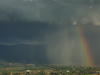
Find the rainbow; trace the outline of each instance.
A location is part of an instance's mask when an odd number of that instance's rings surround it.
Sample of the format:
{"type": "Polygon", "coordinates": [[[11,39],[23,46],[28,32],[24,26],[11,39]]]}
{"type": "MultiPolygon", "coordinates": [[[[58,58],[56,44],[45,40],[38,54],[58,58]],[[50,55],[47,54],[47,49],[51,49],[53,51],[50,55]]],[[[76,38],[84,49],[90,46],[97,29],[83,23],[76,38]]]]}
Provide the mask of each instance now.
{"type": "Polygon", "coordinates": [[[86,65],[91,66],[93,66],[93,63],[90,50],[87,39],[86,38],[84,34],[83,30],[81,26],[75,26],[76,28],[77,33],[79,38],[80,44],[82,51],[84,54],[85,61],[86,65]]]}

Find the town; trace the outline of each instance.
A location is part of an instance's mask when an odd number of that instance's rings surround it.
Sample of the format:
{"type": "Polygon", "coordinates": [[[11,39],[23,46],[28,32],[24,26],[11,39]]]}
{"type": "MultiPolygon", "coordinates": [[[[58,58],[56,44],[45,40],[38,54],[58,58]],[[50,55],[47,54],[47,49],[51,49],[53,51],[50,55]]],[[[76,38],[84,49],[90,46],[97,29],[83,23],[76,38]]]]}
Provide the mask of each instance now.
{"type": "Polygon", "coordinates": [[[0,64],[0,75],[100,75],[100,66],[98,65],[99,66],[95,66],[89,67],[91,66],[86,66],[80,65],[82,66],[78,65],[71,66],[65,65],[59,65],[55,64],[57,65],[53,64],[52,65],[48,64],[43,65],[45,64],[42,65],[36,64],[37,65],[33,64],[28,64],[14,63],[7,63],[5,64],[0,64]]]}

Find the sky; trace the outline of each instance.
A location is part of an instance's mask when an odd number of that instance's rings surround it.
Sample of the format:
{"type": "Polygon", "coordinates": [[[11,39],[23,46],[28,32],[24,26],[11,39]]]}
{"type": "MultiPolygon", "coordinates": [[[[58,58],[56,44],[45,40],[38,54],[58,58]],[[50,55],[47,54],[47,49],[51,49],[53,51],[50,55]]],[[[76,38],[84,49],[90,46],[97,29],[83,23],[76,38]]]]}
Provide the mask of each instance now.
{"type": "Polygon", "coordinates": [[[28,63],[53,64],[72,64],[70,65],[77,64],[85,64],[84,54],[82,52],[79,41],[78,40],[78,35],[77,37],[76,32],[75,28],[78,26],[81,26],[85,35],[86,40],[87,38],[88,45],[90,49],[92,61],[96,64],[98,65],[100,61],[99,57],[100,47],[100,21],[100,1],[98,0],[8,0],[0,0],[0,60],[7,62],[13,62],[28,63]]]}

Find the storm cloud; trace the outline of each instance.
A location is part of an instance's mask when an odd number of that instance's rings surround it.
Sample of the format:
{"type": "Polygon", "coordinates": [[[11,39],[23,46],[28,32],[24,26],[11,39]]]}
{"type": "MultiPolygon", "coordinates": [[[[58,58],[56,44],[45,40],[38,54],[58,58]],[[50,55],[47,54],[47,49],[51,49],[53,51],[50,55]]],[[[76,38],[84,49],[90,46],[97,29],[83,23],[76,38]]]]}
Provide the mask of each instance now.
{"type": "Polygon", "coordinates": [[[60,25],[60,26],[64,25],[68,25],[70,23],[74,23],[72,22],[77,21],[79,23],[85,24],[89,23],[93,23],[95,25],[100,25],[99,21],[100,19],[100,14],[99,16],[100,10],[98,9],[100,9],[99,5],[100,1],[96,0],[95,1],[91,0],[80,0],[82,1],[76,0],[75,1],[73,0],[68,1],[62,0],[49,0],[51,1],[47,0],[8,0],[10,1],[6,0],[0,0],[0,21],[28,21],[26,22],[34,21],[47,22],[45,23],[60,25]]]}
{"type": "Polygon", "coordinates": [[[85,64],[86,66],[84,55],[82,52],[81,46],[80,45],[79,36],[77,36],[77,33],[75,28],[80,25],[82,28],[88,43],[89,49],[90,47],[92,57],[94,62],[98,65],[100,61],[99,58],[99,49],[100,49],[99,45],[100,41],[99,42],[100,32],[100,26],[99,28],[100,22],[100,14],[99,16],[100,10],[100,6],[99,8],[100,1],[96,0],[70,0],[22,0],[0,0],[0,52],[0,59],[3,59],[10,62],[14,62],[41,63],[61,64],[85,64]]]}

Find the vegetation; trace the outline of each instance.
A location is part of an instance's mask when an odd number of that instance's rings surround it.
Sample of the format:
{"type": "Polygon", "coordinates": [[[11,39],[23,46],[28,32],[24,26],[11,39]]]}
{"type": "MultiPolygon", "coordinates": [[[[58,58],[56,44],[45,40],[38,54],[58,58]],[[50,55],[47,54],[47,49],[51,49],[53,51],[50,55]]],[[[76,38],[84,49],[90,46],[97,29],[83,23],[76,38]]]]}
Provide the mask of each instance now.
{"type": "Polygon", "coordinates": [[[77,66],[72,66],[58,65],[41,65],[27,64],[13,63],[7,63],[3,65],[0,65],[0,75],[100,75],[100,66],[91,66],[93,67],[87,66],[79,66],[75,65],[77,66]]]}

